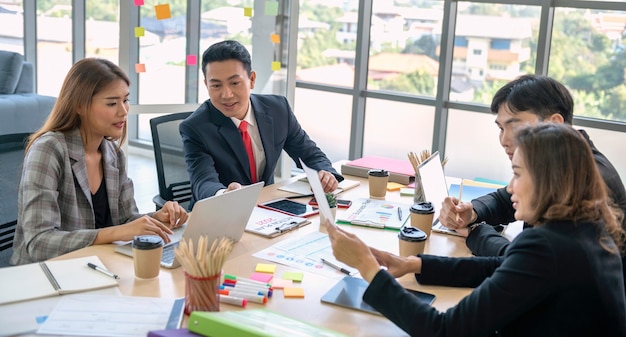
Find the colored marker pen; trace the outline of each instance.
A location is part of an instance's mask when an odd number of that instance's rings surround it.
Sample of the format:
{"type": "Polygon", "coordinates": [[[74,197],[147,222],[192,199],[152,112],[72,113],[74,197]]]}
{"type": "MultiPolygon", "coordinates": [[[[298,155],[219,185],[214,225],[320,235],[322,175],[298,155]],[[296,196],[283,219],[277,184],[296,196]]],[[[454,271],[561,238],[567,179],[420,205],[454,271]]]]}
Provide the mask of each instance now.
{"type": "Polygon", "coordinates": [[[220,290],[219,291],[220,295],[227,295],[235,297],[237,297],[245,299],[249,302],[252,302],[256,303],[263,304],[267,303],[267,297],[261,295],[243,292],[238,291],[220,290]]]}
{"type": "Polygon", "coordinates": [[[233,296],[225,295],[220,294],[219,299],[220,303],[225,303],[242,307],[245,307],[247,303],[247,299],[233,296]]]}

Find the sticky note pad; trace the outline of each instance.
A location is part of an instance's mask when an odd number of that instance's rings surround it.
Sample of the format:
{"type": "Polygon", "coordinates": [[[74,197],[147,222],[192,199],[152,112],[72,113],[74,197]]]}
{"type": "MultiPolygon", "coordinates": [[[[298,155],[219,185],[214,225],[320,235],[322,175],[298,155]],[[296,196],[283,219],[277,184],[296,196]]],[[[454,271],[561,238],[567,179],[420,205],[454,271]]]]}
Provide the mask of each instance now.
{"type": "Polygon", "coordinates": [[[404,185],[394,182],[388,182],[386,187],[387,191],[397,191],[404,187],[406,187],[406,185],[404,185]]]}
{"type": "Polygon", "coordinates": [[[272,16],[277,16],[278,14],[278,1],[266,1],[265,4],[265,15],[272,16]]]}
{"type": "Polygon", "coordinates": [[[269,283],[272,278],[273,278],[273,274],[269,274],[265,273],[255,272],[250,277],[251,280],[255,280],[258,281],[265,283],[269,283]]]}
{"type": "Polygon", "coordinates": [[[287,298],[304,298],[304,288],[298,287],[287,287],[283,289],[284,297],[287,298]]]}
{"type": "Polygon", "coordinates": [[[253,9],[250,7],[244,7],[244,16],[248,17],[252,17],[253,15],[253,9]]]}
{"type": "Polygon", "coordinates": [[[169,4],[162,4],[160,5],[155,5],[155,9],[157,21],[158,20],[168,19],[172,17],[171,16],[170,8],[169,4]]]}
{"type": "Polygon", "coordinates": [[[143,64],[137,63],[139,64],[135,64],[135,70],[137,73],[141,73],[146,72],[146,68],[145,64],[143,64]]]}
{"type": "Polygon", "coordinates": [[[273,71],[277,71],[281,69],[281,63],[277,61],[273,61],[271,66],[272,70],[273,71]]]}
{"type": "Polygon", "coordinates": [[[271,283],[273,288],[276,289],[281,289],[291,287],[293,287],[293,281],[280,278],[273,278],[271,283]]]}
{"type": "Polygon", "coordinates": [[[291,280],[295,282],[301,282],[304,276],[302,272],[286,272],[284,273],[283,274],[283,278],[287,280],[291,280]]]}
{"type": "Polygon", "coordinates": [[[144,0],[134,0],[134,5],[136,6],[140,6],[144,5],[144,0]]]}
{"type": "Polygon", "coordinates": [[[186,61],[187,65],[197,65],[197,56],[195,55],[187,55],[186,61]]]}
{"type": "Polygon", "coordinates": [[[415,191],[414,188],[401,188],[400,191],[400,195],[407,196],[413,196],[415,191]]]}
{"type": "Polygon", "coordinates": [[[277,265],[271,264],[258,263],[255,269],[256,272],[264,273],[268,273],[272,274],[275,272],[276,266],[277,265]]]}
{"type": "Polygon", "coordinates": [[[280,36],[277,34],[270,34],[270,38],[272,43],[280,43],[280,36]]]}
{"type": "Polygon", "coordinates": [[[143,37],[145,35],[145,31],[144,27],[135,27],[134,31],[135,35],[135,37],[143,37]]]}

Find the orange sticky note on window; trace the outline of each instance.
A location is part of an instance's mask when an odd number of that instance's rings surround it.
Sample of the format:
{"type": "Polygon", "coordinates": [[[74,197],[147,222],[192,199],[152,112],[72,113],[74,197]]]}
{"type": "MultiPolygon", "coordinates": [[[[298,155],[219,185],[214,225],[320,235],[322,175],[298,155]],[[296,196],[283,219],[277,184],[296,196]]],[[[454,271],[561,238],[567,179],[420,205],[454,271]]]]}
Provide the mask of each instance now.
{"type": "Polygon", "coordinates": [[[281,63],[277,61],[273,61],[271,67],[272,71],[277,71],[281,69],[281,63]]]}
{"type": "Polygon", "coordinates": [[[171,18],[171,13],[169,4],[163,4],[159,5],[155,5],[156,18],[159,20],[167,19],[171,18]]]}
{"type": "Polygon", "coordinates": [[[277,34],[271,34],[270,36],[272,44],[273,43],[280,43],[280,36],[277,34]]]}
{"type": "Polygon", "coordinates": [[[143,64],[137,63],[139,64],[135,64],[135,70],[137,73],[141,73],[146,72],[146,68],[145,64],[143,64]]]}
{"type": "Polygon", "coordinates": [[[246,7],[242,8],[244,9],[244,16],[248,17],[252,17],[253,15],[253,9],[250,7],[246,7]]]}
{"type": "Polygon", "coordinates": [[[187,65],[197,65],[197,56],[195,55],[187,55],[187,65]]]}
{"type": "Polygon", "coordinates": [[[145,34],[145,29],[142,27],[135,27],[134,31],[135,35],[135,37],[143,37],[145,34]]]}
{"type": "Polygon", "coordinates": [[[298,287],[286,287],[283,289],[284,297],[287,298],[304,298],[304,288],[298,287]]]}
{"type": "Polygon", "coordinates": [[[276,266],[277,265],[271,264],[258,263],[255,269],[256,272],[273,274],[275,272],[276,266]]]}

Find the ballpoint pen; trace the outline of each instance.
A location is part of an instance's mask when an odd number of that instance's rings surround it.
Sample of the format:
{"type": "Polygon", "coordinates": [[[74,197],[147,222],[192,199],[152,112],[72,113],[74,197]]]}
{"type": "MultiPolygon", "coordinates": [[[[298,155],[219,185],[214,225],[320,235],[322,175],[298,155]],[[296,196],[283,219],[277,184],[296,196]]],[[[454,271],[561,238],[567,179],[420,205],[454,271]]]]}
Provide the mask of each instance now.
{"type": "Polygon", "coordinates": [[[400,222],[402,219],[402,211],[401,207],[399,207],[397,208],[398,212],[398,218],[400,222]]]}
{"type": "Polygon", "coordinates": [[[92,269],[97,271],[114,278],[119,280],[119,276],[115,274],[114,274],[107,270],[101,267],[91,263],[87,263],[88,267],[92,269]]]}
{"type": "Polygon", "coordinates": [[[348,270],[329,261],[323,258],[321,258],[321,261],[325,264],[347,275],[351,275],[351,272],[348,270]]]}

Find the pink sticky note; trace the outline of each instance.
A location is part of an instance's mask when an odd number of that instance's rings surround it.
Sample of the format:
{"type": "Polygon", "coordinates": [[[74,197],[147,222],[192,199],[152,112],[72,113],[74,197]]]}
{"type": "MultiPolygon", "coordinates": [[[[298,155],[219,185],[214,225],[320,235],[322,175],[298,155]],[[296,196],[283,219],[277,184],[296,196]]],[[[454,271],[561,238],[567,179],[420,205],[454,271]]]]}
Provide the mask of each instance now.
{"type": "Polygon", "coordinates": [[[135,70],[137,73],[141,73],[146,72],[146,68],[145,64],[143,64],[137,63],[139,64],[135,64],[135,70]]]}
{"type": "Polygon", "coordinates": [[[280,36],[277,34],[270,34],[270,38],[272,43],[280,43],[280,36]]]}
{"type": "Polygon", "coordinates": [[[187,65],[197,65],[197,56],[195,55],[187,55],[187,65]]]}
{"type": "Polygon", "coordinates": [[[288,287],[293,287],[293,281],[279,278],[273,278],[271,283],[273,288],[276,289],[282,289],[288,287]]]}
{"type": "Polygon", "coordinates": [[[250,7],[244,7],[244,16],[247,17],[252,17],[253,15],[253,9],[250,7]]]}
{"type": "Polygon", "coordinates": [[[144,0],[134,0],[134,5],[136,6],[140,6],[144,5],[144,0]]]}
{"type": "Polygon", "coordinates": [[[266,283],[269,283],[273,277],[273,274],[262,273],[258,272],[254,272],[250,277],[250,279],[266,283]]]}
{"type": "Polygon", "coordinates": [[[159,5],[155,5],[156,18],[159,20],[167,19],[171,18],[171,13],[169,4],[163,4],[159,5]]]}
{"type": "Polygon", "coordinates": [[[144,27],[135,27],[134,31],[135,35],[135,37],[143,37],[145,35],[145,31],[144,27]]]}

